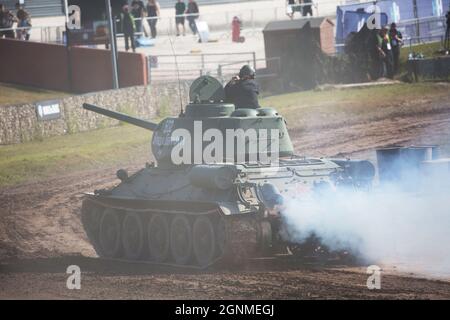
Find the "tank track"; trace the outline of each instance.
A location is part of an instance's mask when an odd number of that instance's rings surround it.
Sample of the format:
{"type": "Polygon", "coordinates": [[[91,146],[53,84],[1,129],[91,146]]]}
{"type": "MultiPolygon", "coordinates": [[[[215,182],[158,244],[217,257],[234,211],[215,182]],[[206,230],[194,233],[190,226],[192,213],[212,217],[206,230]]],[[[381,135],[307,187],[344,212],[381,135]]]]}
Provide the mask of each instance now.
{"type": "Polygon", "coordinates": [[[236,266],[257,255],[259,250],[260,222],[259,216],[255,213],[226,216],[222,213],[219,207],[208,210],[200,211],[187,207],[182,211],[178,211],[147,209],[135,210],[118,204],[108,205],[100,201],[96,201],[95,197],[90,197],[83,200],[81,215],[81,222],[89,240],[99,257],[104,259],[122,261],[137,262],[174,267],[201,269],[217,266],[236,266]],[[181,241],[177,240],[178,234],[184,234],[185,229],[190,229],[190,235],[181,241]],[[165,253],[161,255],[152,254],[150,247],[165,248],[157,251],[165,253]],[[136,232],[128,232],[130,221],[135,220],[135,226],[136,232]],[[137,244],[130,251],[130,244],[133,237],[137,244]],[[157,241],[151,242],[152,234],[159,234],[157,241]],[[180,250],[174,249],[173,243],[181,244],[180,250]],[[177,225],[181,225],[181,231],[177,232],[177,225]],[[170,235],[165,234],[168,226],[170,235]],[[211,240],[211,230],[213,230],[213,240],[211,240]],[[155,219],[161,222],[155,225],[155,219]],[[167,244],[160,238],[168,240],[167,244]],[[196,232],[197,238],[193,235],[196,228],[196,232]],[[152,227],[164,226],[156,229],[152,227]]]}

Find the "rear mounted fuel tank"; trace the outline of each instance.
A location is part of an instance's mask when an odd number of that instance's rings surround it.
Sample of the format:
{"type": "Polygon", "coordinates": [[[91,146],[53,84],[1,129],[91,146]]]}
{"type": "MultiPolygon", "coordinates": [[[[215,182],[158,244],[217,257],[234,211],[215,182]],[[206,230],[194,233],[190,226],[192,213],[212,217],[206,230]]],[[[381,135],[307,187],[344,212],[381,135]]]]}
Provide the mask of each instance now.
{"type": "Polygon", "coordinates": [[[422,181],[422,162],[427,161],[436,160],[439,156],[439,146],[411,146],[407,147],[401,146],[393,146],[391,147],[381,148],[376,150],[379,180],[381,185],[394,184],[402,186],[402,188],[412,190],[417,189],[420,185],[422,181]]]}

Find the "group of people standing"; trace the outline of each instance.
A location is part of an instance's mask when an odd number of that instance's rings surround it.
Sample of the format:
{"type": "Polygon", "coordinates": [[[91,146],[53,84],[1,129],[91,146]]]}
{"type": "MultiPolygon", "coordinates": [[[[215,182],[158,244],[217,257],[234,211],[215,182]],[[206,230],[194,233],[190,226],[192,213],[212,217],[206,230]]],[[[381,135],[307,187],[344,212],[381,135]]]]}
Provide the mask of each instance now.
{"type": "Polygon", "coordinates": [[[309,15],[309,16],[313,16],[312,5],[312,0],[287,0],[286,14],[292,19],[293,19],[295,12],[299,12],[301,15],[305,17],[309,15]]]}
{"type": "Polygon", "coordinates": [[[149,0],[145,6],[143,0],[133,0],[131,3],[131,9],[126,5],[122,6],[124,10],[128,10],[132,18],[137,19],[135,22],[135,31],[142,32],[143,28],[144,18],[148,22],[150,29],[150,34],[151,38],[156,38],[157,34],[157,30],[156,27],[158,19],[160,15],[160,6],[157,0],[149,0]]]}
{"type": "MultiPolygon", "coordinates": [[[[133,52],[135,51],[135,32],[145,32],[144,23],[148,23],[150,31],[151,38],[156,38],[157,34],[157,23],[160,16],[160,6],[157,0],[148,0],[146,6],[142,0],[133,0],[131,3],[131,7],[127,4],[123,5],[120,17],[121,29],[124,35],[125,41],[125,48],[127,52],[130,48],[130,41],[133,52]]],[[[175,7],[175,22],[178,37],[181,33],[185,36],[185,19],[187,19],[191,30],[194,35],[197,34],[196,20],[199,16],[199,7],[195,0],[188,0],[187,6],[183,0],[177,0],[175,7]]]]}
{"type": "Polygon", "coordinates": [[[150,31],[150,37],[154,39],[157,35],[157,30],[156,26],[160,15],[160,6],[157,0],[149,0],[145,6],[143,1],[139,0],[133,0],[131,3],[131,9],[127,4],[123,5],[120,17],[121,29],[124,35],[126,52],[130,49],[130,41],[133,52],[135,52],[136,47],[135,40],[135,32],[143,32],[143,24],[148,23],[150,31]]]}
{"type": "Polygon", "coordinates": [[[176,13],[175,19],[177,34],[177,36],[180,36],[180,27],[182,30],[183,37],[185,34],[185,18],[187,18],[190,28],[193,34],[197,34],[196,20],[199,16],[199,8],[197,3],[193,0],[188,0],[187,6],[183,0],[179,0],[175,5],[175,15],[176,13]]]}
{"type": "Polygon", "coordinates": [[[15,15],[10,11],[6,8],[4,4],[0,4],[0,29],[4,29],[0,31],[0,38],[16,38],[22,40],[29,40],[30,36],[29,32],[31,25],[31,18],[29,14],[23,7],[19,2],[15,5],[16,11],[15,15]],[[13,27],[14,23],[18,23],[14,33],[13,27]]]}
{"type": "Polygon", "coordinates": [[[380,29],[377,35],[377,39],[376,48],[379,59],[379,72],[378,76],[381,78],[393,78],[395,74],[399,73],[400,59],[400,49],[403,43],[403,37],[401,33],[397,28],[396,23],[391,23],[390,28],[386,26],[380,29]]]}

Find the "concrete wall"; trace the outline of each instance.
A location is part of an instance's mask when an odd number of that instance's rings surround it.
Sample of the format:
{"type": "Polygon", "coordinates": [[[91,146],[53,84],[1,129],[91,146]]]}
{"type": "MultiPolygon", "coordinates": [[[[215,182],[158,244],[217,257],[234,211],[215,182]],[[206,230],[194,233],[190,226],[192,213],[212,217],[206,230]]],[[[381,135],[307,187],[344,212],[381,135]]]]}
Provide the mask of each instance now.
{"type": "Polygon", "coordinates": [[[24,85],[44,88],[52,90],[69,91],[68,72],[68,55],[65,47],[60,45],[30,42],[6,39],[0,39],[0,75],[0,82],[12,83],[24,85]]]}
{"type": "MultiPolygon", "coordinates": [[[[70,49],[71,72],[72,76],[71,91],[79,93],[92,92],[111,89],[113,86],[111,60],[110,51],[106,50],[80,47],[74,47],[70,49]]],[[[119,62],[118,68],[119,76],[119,85],[121,88],[147,84],[147,72],[148,70],[145,56],[143,54],[119,52],[118,60],[119,62]]]]}
{"type": "MultiPolygon", "coordinates": [[[[110,52],[103,49],[95,49],[80,47],[73,47],[68,50],[65,46],[52,44],[6,39],[0,39],[0,62],[0,82],[13,83],[22,85],[31,86],[47,89],[80,93],[112,89],[112,77],[110,52]]],[[[119,82],[121,87],[147,85],[147,68],[146,59],[144,54],[120,52],[119,57],[119,82]]]]}
{"type": "MultiPolygon", "coordinates": [[[[68,97],[59,100],[61,115],[59,119],[41,121],[37,119],[35,103],[7,106],[0,106],[0,144],[14,144],[59,135],[88,131],[117,125],[118,121],[82,109],[82,104],[86,102],[110,109],[151,120],[178,114],[180,109],[180,102],[177,83],[165,83],[160,85],[130,87],[117,90],[110,90],[87,94],[68,97]]],[[[188,99],[189,83],[182,83],[182,98],[185,104],[188,99]]]]}

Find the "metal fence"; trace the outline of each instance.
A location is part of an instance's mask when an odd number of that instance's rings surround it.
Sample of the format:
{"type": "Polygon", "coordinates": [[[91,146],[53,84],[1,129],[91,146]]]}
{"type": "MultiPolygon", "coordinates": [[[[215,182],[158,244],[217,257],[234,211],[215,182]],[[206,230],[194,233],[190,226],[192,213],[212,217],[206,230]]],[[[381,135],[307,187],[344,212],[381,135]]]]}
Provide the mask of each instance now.
{"type": "Polygon", "coordinates": [[[439,17],[428,17],[417,19],[404,20],[397,23],[397,28],[403,33],[404,39],[406,39],[408,43],[412,45],[422,43],[438,41],[438,39],[442,39],[442,41],[445,36],[446,26],[446,20],[444,16],[439,17]]]}
{"type": "Polygon", "coordinates": [[[269,59],[262,58],[256,59],[256,52],[237,52],[233,53],[190,54],[168,55],[147,56],[148,68],[149,82],[156,81],[172,81],[178,78],[181,80],[192,80],[202,75],[210,75],[220,80],[224,83],[239,72],[240,68],[245,64],[249,64],[259,71],[256,76],[258,79],[275,78],[280,76],[280,57],[269,58],[269,59]]]}
{"type": "Polygon", "coordinates": [[[210,75],[220,78],[228,73],[223,71],[229,71],[221,68],[222,65],[231,64],[241,62],[252,65],[257,68],[256,52],[234,52],[232,53],[220,53],[198,54],[187,54],[165,55],[148,56],[149,82],[154,81],[167,81],[179,78],[183,80],[190,80],[202,75],[210,75]]]}

